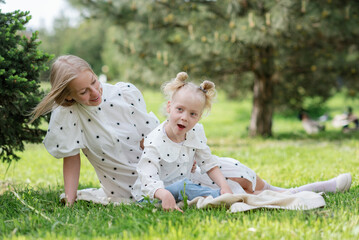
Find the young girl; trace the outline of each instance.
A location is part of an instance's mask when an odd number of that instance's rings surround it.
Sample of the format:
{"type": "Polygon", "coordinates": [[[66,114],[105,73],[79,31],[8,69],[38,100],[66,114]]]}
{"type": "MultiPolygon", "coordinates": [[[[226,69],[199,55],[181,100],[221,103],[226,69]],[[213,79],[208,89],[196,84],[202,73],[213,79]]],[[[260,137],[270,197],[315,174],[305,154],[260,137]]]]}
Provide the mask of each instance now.
{"type": "MultiPolygon", "coordinates": [[[[50,77],[51,89],[47,96],[40,102],[33,112],[33,120],[41,115],[52,112],[48,130],[44,143],[48,152],[57,158],[63,158],[63,168],[64,184],[67,204],[71,205],[76,200],[80,169],[80,148],[94,167],[105,194],[114,201],[132,201],[131,191],[137,176],[136,168],[142,153],[141,143],[144,137],[160,124],[154,114],[147,112],[145,102],[139,90],[133,84],[120,82],[114,85],[101,83],[87,62],[79,57],[71,55],[65,55],[57,58],[52,65],[50,77]]],[[[265,189],[278,190],[284,190],[272,186],[260,179],[253,171],[236,160],[228,158],[221,158],[220,165],[224,176],[232,181],[230,186],[233,191],[242,187],[246,192],[251,193],[265,189]]],[[[345,174],[328,181],[311,184],[297,188],[298,191],[306,190],[332,192],[349,190],[351,181],[350,174],[345,174]]],[[[206,174],[202,174],[197,170],[191,177],[190,181],[215,188],[219,188],[206,174]]]]}
{"type": "Polygon", "coordinates": [[[210,109],[212,101],[215,95],[215,88],[213,83],[209,81],[205,81],[199,86],[189,82],[185,82],[188,76],[185,72],[180,72],[174,80],[164,85],[164,92],[168,95],[170,99],[167,104],[168,120],[164,122],[150,133],[145,139],[144,144],[145,148],[137,169],[139,177],[135,184],[133,194],[136,200],[141,200],[144,195],[161,200],[163,209],[178,209],[175,201],[182,200],[181,190],[182,192],[185,184],[185,192],[190,200],[198,196],[206,196],[210,195],[216,197],[224,193],[232,193],[231,190],[219,168],[218,161],[212,157],[211,152],[207,144],[205,134],[202,125],[198,124],[204,111],[210,109]],[[189,181],[194,160],[195,160],[203,173],[207,173],[210,178],[220,187],[220,191],[198,185],[189,181]]]}

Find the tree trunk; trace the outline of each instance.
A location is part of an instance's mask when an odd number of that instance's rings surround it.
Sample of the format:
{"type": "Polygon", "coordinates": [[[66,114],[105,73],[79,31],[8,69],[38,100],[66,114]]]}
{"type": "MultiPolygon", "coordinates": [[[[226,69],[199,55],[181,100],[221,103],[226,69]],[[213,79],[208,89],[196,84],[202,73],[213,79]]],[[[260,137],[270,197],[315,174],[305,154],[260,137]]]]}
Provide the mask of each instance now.
{"type": "Polygon", "coordinates": [[[268,46],[268,47],[253,47],[252,69],[255,76],[253,90],[253,102],[250,126],[249,131],[250,136],[262,136],[267,137],[272,136],[272,120],[274,107],[272,101],[274,94],[273,77],[275,70],[274,71],[273,52],[273,48],[268,46]]]}
{"type": "Polygon", "coordinates": [[[272,103],[273,91],[273,84],[270,78],[260,77],[262,78],[255,78],[254,82],[253,95],[253,102],[251,118],[250,126],[249,131],[250,136],[266,136],[264,137],[272,136],[272,125],[273,107],[272,103]]]}

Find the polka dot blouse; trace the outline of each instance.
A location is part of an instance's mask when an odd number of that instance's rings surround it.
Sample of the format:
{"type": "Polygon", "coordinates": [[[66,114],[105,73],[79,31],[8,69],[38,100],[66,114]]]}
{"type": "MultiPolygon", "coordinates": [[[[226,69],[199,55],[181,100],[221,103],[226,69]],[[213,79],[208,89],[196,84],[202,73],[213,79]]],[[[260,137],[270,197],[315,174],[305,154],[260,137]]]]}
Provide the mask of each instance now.
{"type": "Polygon", "coordinates": [[[111,197],[120,197],[131,198],[131,192],[134,183],[137,177],[136,167],[142,153],[140,146],[140,141],[160,123],[153,113],[147,113],[145,103],[142,94],[133,84],[120,82],[114,85],[108,84],[102,84],[103,90],[102,101],[100,105],[96,106],[87,106],[79,104],[75,104],[69,107],[58,107],[52,113],[47,134],[44,140],[44,144],[49,153],[58,158],[62,158],[79,154],[81,149],[85,155],[94,167],[100,182],[106,194],[111,197]]]}
{"type": "Polygon", "coordinates": [[[212,157],[210,149],[206,143],[207,141],[202,124],[196,124],[195,127],[186,134],[186,140],[182,143],[175,143],[168,138],[163,129],[165,122],[164,122],[147,136],[144,143],[145,147],[143,154],[137,168],[138,174],[139,175],[132,193],[136,200],[141,200],[144,195],[153,198],[157,189],[165,187],[184,178],[190,178],[192,167],[195,159],[203,174],[205,173],[214,167],[218,166],[218,162],[212,157]]]}

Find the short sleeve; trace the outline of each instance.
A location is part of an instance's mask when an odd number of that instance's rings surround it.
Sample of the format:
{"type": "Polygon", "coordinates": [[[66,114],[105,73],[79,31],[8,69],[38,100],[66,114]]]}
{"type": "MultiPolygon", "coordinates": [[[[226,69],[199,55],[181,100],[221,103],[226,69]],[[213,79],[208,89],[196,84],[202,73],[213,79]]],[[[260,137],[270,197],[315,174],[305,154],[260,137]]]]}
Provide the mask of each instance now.
{"type": "Polygon", "coordinates": [[[160,178],[160,170],[159,155],[156,149],[151,147],[147,147],[149,148],[145,148],[140,161],[137,168],[138,176],[140,180],[141,184],[141,190],[144,195],[149,196],[152,200],[156,191],[160,188],[165,188],[163,181],[160,178]]]}
{"type": "Polygon", "coordinates": [[[197,163],[198,166],[200,167],[201,171],[202,174],[207,172],[213,168],[217,166],[219,166],[219,162],[215,159],[211,153],[210,149],[209,148],[201,149],[197,149],[195,155],[195,159],[197,163]]]}
{"type": "Polygon", "coordinates": [[[80,153],[80,149],[85,148],[85,145],[81,131],[81,128],[78,117],[77,112],[73,107],[58,107],[52,112],[48,129],[47,133],[43,142],[47,150],[50,154],[56,158],[62,158],[76,155],[80,153]]]}
{"type": "Polygon", "coordinates": [[[149,134],[153,129],[159,125],[159,121],[155,114],[151,112],[147,113],[146,104],[142,94],[133,84],[129,83],[119,83],[115,85],[120,87],[123,94],[123,99],[131,105],[131,110],[130,115],[134,124],[136,127],[139,134],[143,137],[149,134]]]}

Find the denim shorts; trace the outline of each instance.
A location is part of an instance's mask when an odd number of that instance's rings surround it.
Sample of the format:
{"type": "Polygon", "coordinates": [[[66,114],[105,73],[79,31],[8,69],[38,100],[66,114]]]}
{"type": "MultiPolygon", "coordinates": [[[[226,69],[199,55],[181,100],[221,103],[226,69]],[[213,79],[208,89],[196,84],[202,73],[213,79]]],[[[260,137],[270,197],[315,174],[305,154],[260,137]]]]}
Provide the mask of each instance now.
{"type": "Polygon", "coordinates": [[[183,197],[181,193],[184,189],[185,187],[185,193],[187,196],[189,201],[197,197],[202,196],[211,196],[214,198],[220,196],[220,189],[214,189],[196,184],[186,178],[182,180],[181,180],[170,185],[164,188],[167,190],[172,193],[176,201],[182,201],[183,197]],[[184,183],[186,183],[186,185],[184,188],[184,183]]]}

